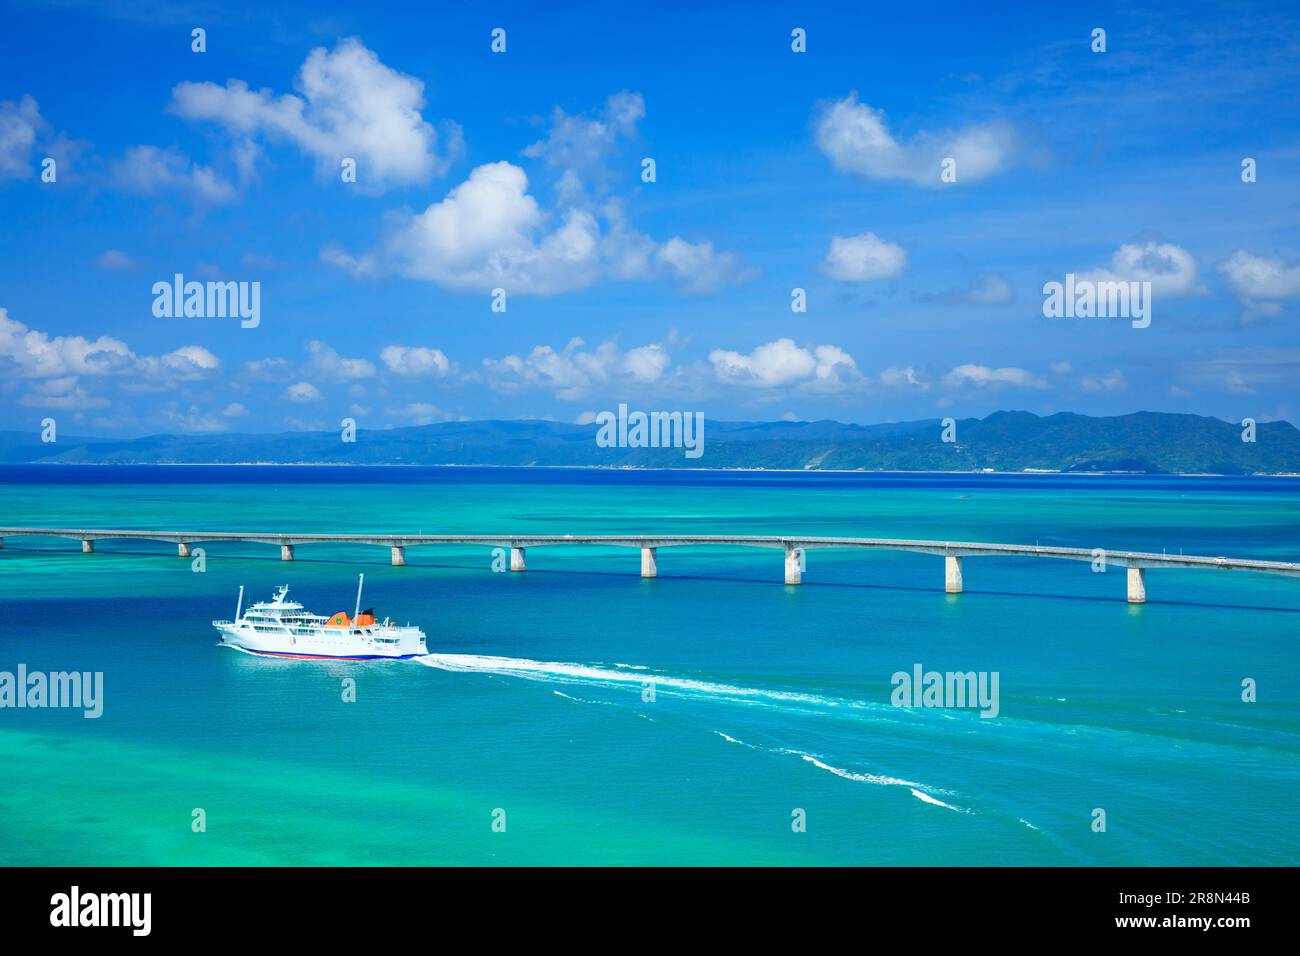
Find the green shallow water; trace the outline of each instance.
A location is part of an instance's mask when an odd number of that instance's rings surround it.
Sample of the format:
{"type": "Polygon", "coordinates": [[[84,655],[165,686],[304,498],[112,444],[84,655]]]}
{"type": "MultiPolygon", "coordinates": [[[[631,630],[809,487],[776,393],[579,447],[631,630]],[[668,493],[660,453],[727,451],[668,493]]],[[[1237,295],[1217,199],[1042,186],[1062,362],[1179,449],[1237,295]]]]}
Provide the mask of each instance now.
{"type": "MultiPolygon", "coordinates": [[[[290,565],[264,545],[207,545],[203,574],[159,544],[102,541],[92,556],[67,541],[8,537],[0,554],[0,669],[103,671],[105,714],[0,709],[0,860],[12,864],[1113,864],[1290,864],[1300,859],[1294,794],[1300,781],[1300,686],[1295,667],[1300,580],[1202,571],[1148,571],[1148,605],[1126,605],[1123,570],[1094,575],[1084,563],[968,558],[964,595],[943,595],[941,560],[915,554],[810,552],[804,586],[783,587],[780,553],[739,549],[663,549],[658,580],[640,581],[635,551],[592,548],[530,549],[527,574],[492,574],[488,548],[412,549],[399,570],[378,547],[301,546],[290,565]],[[351,608],[357,572],[364,572],[368,605],[425,627],[434,658],[425,663],[317,664],[263,660],[216,647],[210,620],[231,615],[239,584],[260,600],[278,583],[320,613],[351,608]],[[927,669],[999,672],[1000,716],[984,721],[970,711],[892,708],[890,675],[920,662],[927,669]],[[1259,681],[1259,703],[1240,702],[1242,678],[1259,681]],[[1106,809],[1107,833],[1091,831],[1092,809],[1106,809]],[[207,832],[191,832],[192,809],[206,811],[207,832]],[[343,679],[357,681],[357,701],[342,701],[343,679]],[[807,832],[791,832],[794,810],[806,812],[807,832]],[[506,832],[491,829],[496,809],[505,810],[506,832]]],[[[1281,480],[706,475],[695,476],[469,469],[7,469],[0,470],[0,525],[508,533],[783,533],[986,540],[1294,559],[1300,530],[1300,482],[1281,480]]]]}

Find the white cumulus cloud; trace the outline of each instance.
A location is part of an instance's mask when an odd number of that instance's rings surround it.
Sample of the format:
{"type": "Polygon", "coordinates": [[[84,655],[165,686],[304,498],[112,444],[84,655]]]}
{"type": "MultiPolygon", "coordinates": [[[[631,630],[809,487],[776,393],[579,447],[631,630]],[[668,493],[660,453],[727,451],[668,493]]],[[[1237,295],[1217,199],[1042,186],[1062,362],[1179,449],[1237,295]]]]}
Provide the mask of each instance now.
{"type": "Polygon", "coordinates": [[[1135,281],[1150,281],[1152,296],[1168,298],[1197,295],[1204,291],[1197,278],[1197,263],[1190,253],[1176,244],[1148,241],[1122,244],[1113,255],[1109,268],[1103,267],[1081,275],[1080,279],[1096,282],[1135,281]]]}
{"type": "Polygon", "coordinates": [[[138,356],[120,339],[104,336],[92,340],[81,336],[50,336],[8,317],[7,309],[0,307],[0,362],[7,366],[5,374],[24,379],[46,379],[106,376],[130,376],[161,381],[193,380],[215,370],[221,364],[209,350],[197,345],[185,346],[160,356],[138,356]]]}
{"type": "Polygon", "coordinates": [[[405,376],[426,376],[431,375],[438,378],[445,378],[452,369],[452,364],[441,350],[434,348],[389,345],[383,348],[380,353],[380,357],[388,371],[405,376]]]}
{"type": "Polygon", "coordinates": [[[323,396],[319,389],[309,382],[302,381],[289,385],[286,389],[286,396],[290,401],[302,403],[312,402],[321,400],[323,396]]]}
{"type": "Polygon", "coordinates": [[[902,180],[925,186],[941,186],[941,164],[947,157],[956,160],[956,183],[972,182],[988,178],[1010,165],[1018,148],[1018,138],[1013,126],[1003,120],[969,125],[959,129],[937,133],[921,132],[908,141],[899,140],[890,132],[884,112],[859,101],[856,91],[846,97],[820,106],[814,123],[816,144],[837,169],[871,179],[902,180]]]}
{"type": "Polygon", "coordinates": [[[762,389],[796,386],[807,391],[834,392],[862,380],[852,355],[835,346],[822,344],[811,348],[801,347],[789,338],[782,338],[759,346],[746,355],[732,350],[714,349],[708,356],[717,380],[723,384],[762,389]]]}
{"type": "Polygon", "coordinates": [[[1276,312],[1281,301],[1300,297],[1300,264],[1291,264],[1279,259],[1256,256],[1239,249],[1217,267],[1234,293],[1249,307],[1250,312],[1266,314],[1276,312]]]}
{"type": "Polygon", "coordinates": [[[446,129],[446,142],[440,152],[437,131],[423,118],[424,86],[421,80],[388,67],[356,37],[341,40],[332,51],[321,47],[312,50],[295,78],[296,92],[275,96],[270,89],[253,90],[242,80],[230,79],[224,87],[210,82],[182,82],[173,89],[171,109],[186,119],[216,122],[240,139],[245,158],[259,135],[291,143],[316,160],[321,175],[338,176],[343,157],[357,160],[358,185],[364,188],[424,182],[445,170],[449,156],[459,149],[460,129],[452,124],[446,129]]]}
{"type": "Polygon", "coordinates": [[[835,279],[859,282],[888,278],[898,275],[907,265],[906,251],[900,245],[885,241],[871,231],[860,235],[849,237],[832,236],[827,254],[821,265],[823,272],[835,279]]]}
{"type": "Polygon", "coordinates": [[[51,336],[8,317],[7,309],[0,307],[0,379],[25,381],[29,389],[19,402],[32,407],[67,408],[101,408],[109,404],[105,398],[90,395],[81,383],[86,379],[115,382],[122,390],[138,392],[163,390],[177,383],[194,381],[210,377],[221,366],[217,357],[200,345],[189,345],[161,355],[149,356],[136,355],[122,340],[107,336],[90,339],[80,336],[51,336]]]}
{"type": "Polygon", "coordinates": [[[175,381],[191,381],[205,378],[220,366],[220,362],[215,355],[205,348],[196,345],[182,347],[159,357],[146,357],[138,359],[137,371],[146,378],[168,384],[175,381]]]}
{"type": "Polygon", "coordinates": [[[359,275],[376,275],[391,272],[461,291],[483,291],[502,287],[508,293],[554,294],[590,286],[603,277],[646,280],[668,275],[686,292],[707,292],[749,277],[731,254],[717,252],[709,242],[693,244],[676,237],[661,245],[631,230],[616,216],[606,232],[594,211],[576,205],[548,214],[528,191],[528,177],[521,167],[502,161],[476,167],[467,179],[421,213],[397,219],[377,250],[358,257],[331,246],[322,251],[323,260],[359,275]]]}

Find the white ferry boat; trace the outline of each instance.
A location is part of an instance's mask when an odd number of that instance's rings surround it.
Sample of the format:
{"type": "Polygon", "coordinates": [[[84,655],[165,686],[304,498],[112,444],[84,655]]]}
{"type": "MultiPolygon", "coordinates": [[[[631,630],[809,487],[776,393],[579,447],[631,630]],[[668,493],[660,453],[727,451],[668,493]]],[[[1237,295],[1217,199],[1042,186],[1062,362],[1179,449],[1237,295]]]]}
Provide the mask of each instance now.
{"type": "Polygon", "coordinates": [[[329,617],[307,612],[302,604],[288,599],[288,585],[278,587],[270,601],[254,603],[241,614],[244,590],[241,585],[235,620],[213,620],[222,644],[259,655],[296,659],[357,661],[383,659],[407,659],[427,654],[426,635],[416,625],[399,626],[387,619],[377,621],[373,608],[361,610],[362,575],[358,587],[356,608],[351,618],[341,611],[329,617]]]}

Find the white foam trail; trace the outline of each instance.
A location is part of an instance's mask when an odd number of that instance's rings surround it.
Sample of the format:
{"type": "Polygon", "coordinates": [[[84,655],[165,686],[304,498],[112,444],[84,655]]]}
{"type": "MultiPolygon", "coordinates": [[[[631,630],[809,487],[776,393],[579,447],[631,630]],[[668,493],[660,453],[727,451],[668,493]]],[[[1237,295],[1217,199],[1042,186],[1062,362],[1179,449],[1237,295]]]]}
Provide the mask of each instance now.
{"type": "Polygon", "coordinates": [[[447,671],[488,673],[543,680],[593,681],[639,685],[650,682],[658,689],[666,688],[733,698],[794,703],[841,709],[865,709],[872,706],[866,702],[791,692],[731,685],[645,672],[630,673],[624,670],[571,663],[480,655],[446,654],[431,654],[412,659],[426,666],[447,671]]]}
{"type": "Polygon", "coordinates": [[[904,786],[916,788],[924,785],[898,778],[873,774],[857,773],[832,766],[811,755],[797,751],[783,751],[793,755],[797,755],[821,769],[846,779],[879,785],[896,786],[904,786]]]}
{"type": "MultiPolygon", "coordinates": [[[[867,709],[873,706],[865,702],[784,691],[744,687],[643,672],[637,673],[597,666],[486,655],[430,654],[412,660],[432,668],[457,672],[476,672],[540,680],[585,681],[639,685],[649,682],[660,688],[714,695],[742,702],[774,702],[803,704],[836,709],[867,709]]],[[[857,773],[830,765],[816,756],[796,750],[751,745],[718,731],[713,731],[726,741],[746,747],[799,757],[821,769],[846,779],[875,785],[908,787],[913,795],[927,803],[964,813],[969,812],[932,797],[919,787],[942,793],[946,791],[898,778],[873,774],[857,773]]],[[[573,700],[581,700],[554,690],[557,695],[573,700]]]]}
{"type": "Polygon", "coordinates": [[[920,790],[914,788],[910,790],[914,797],[926,803],[946,808],[961,813],[968,813],[970,812],[939,800],[920,790]]]}
{"type": "Polygon", "coordinates": [[[713,732],[728,742],[752,749],[764,750],[771,753],[786,755],[797,756],[819,768],[845,779],[881,786],[900,786],[907,787],[913,795],[925,802],[963,813],[970,812],[939,800],[924,791],[929,790],[946,794],[951,792],[923,784],[889,776],[866,773],[859,773],[836,767],[825,762],[817,756],[793,749],[764,747],[745,742],[720,731],[713,732]]]}
{"type": "Polygon", "coordinates": [[[607,706],[613,706],[613,702],[587,699],[570,695],[554,689],[552,692],[556,696],[576,702],[587,704],[591,704],[607,706]]]}
{"type": "Polygon", "coordinates": [[[1017,818],[1021,823],[1028,828],[1035,831],[1039,831],[1039,828],[1023,818],[1017,818]]]}

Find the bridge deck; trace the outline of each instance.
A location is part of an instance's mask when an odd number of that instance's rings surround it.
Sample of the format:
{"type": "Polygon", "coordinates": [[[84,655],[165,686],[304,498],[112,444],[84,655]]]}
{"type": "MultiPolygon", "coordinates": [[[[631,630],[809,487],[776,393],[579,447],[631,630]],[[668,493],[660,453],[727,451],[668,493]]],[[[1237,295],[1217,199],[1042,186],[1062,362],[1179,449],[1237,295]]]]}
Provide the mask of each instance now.
{"type": "Polygon", "coordinates": [[[151,540],[187,546],[198,543],[228,541],[279,545],[291,554],[293,545],[354,543],[402,549],[428,545],[477,545],[520,550],[539,546],[588,545],[652,549],[687,546],[760,547],[796,551],[839,548],[910,551],[951,557],[988,556],[1051,558],[1091,562],[1101,559],[1108,565],[1135,569],[1158,568],[1204,568],[1246,571],[1300,577],[1300,563],[1253,559],[998,543],[904,539],[803,536],[722,535],[482,535],[373,533],[355,534],[322,534],[279,532],[142,530],[136,529],[47,528],[13,527],[0,529],[0,538],[35,536],[67,538],[87,542],[111,539],[151,540]]]}

